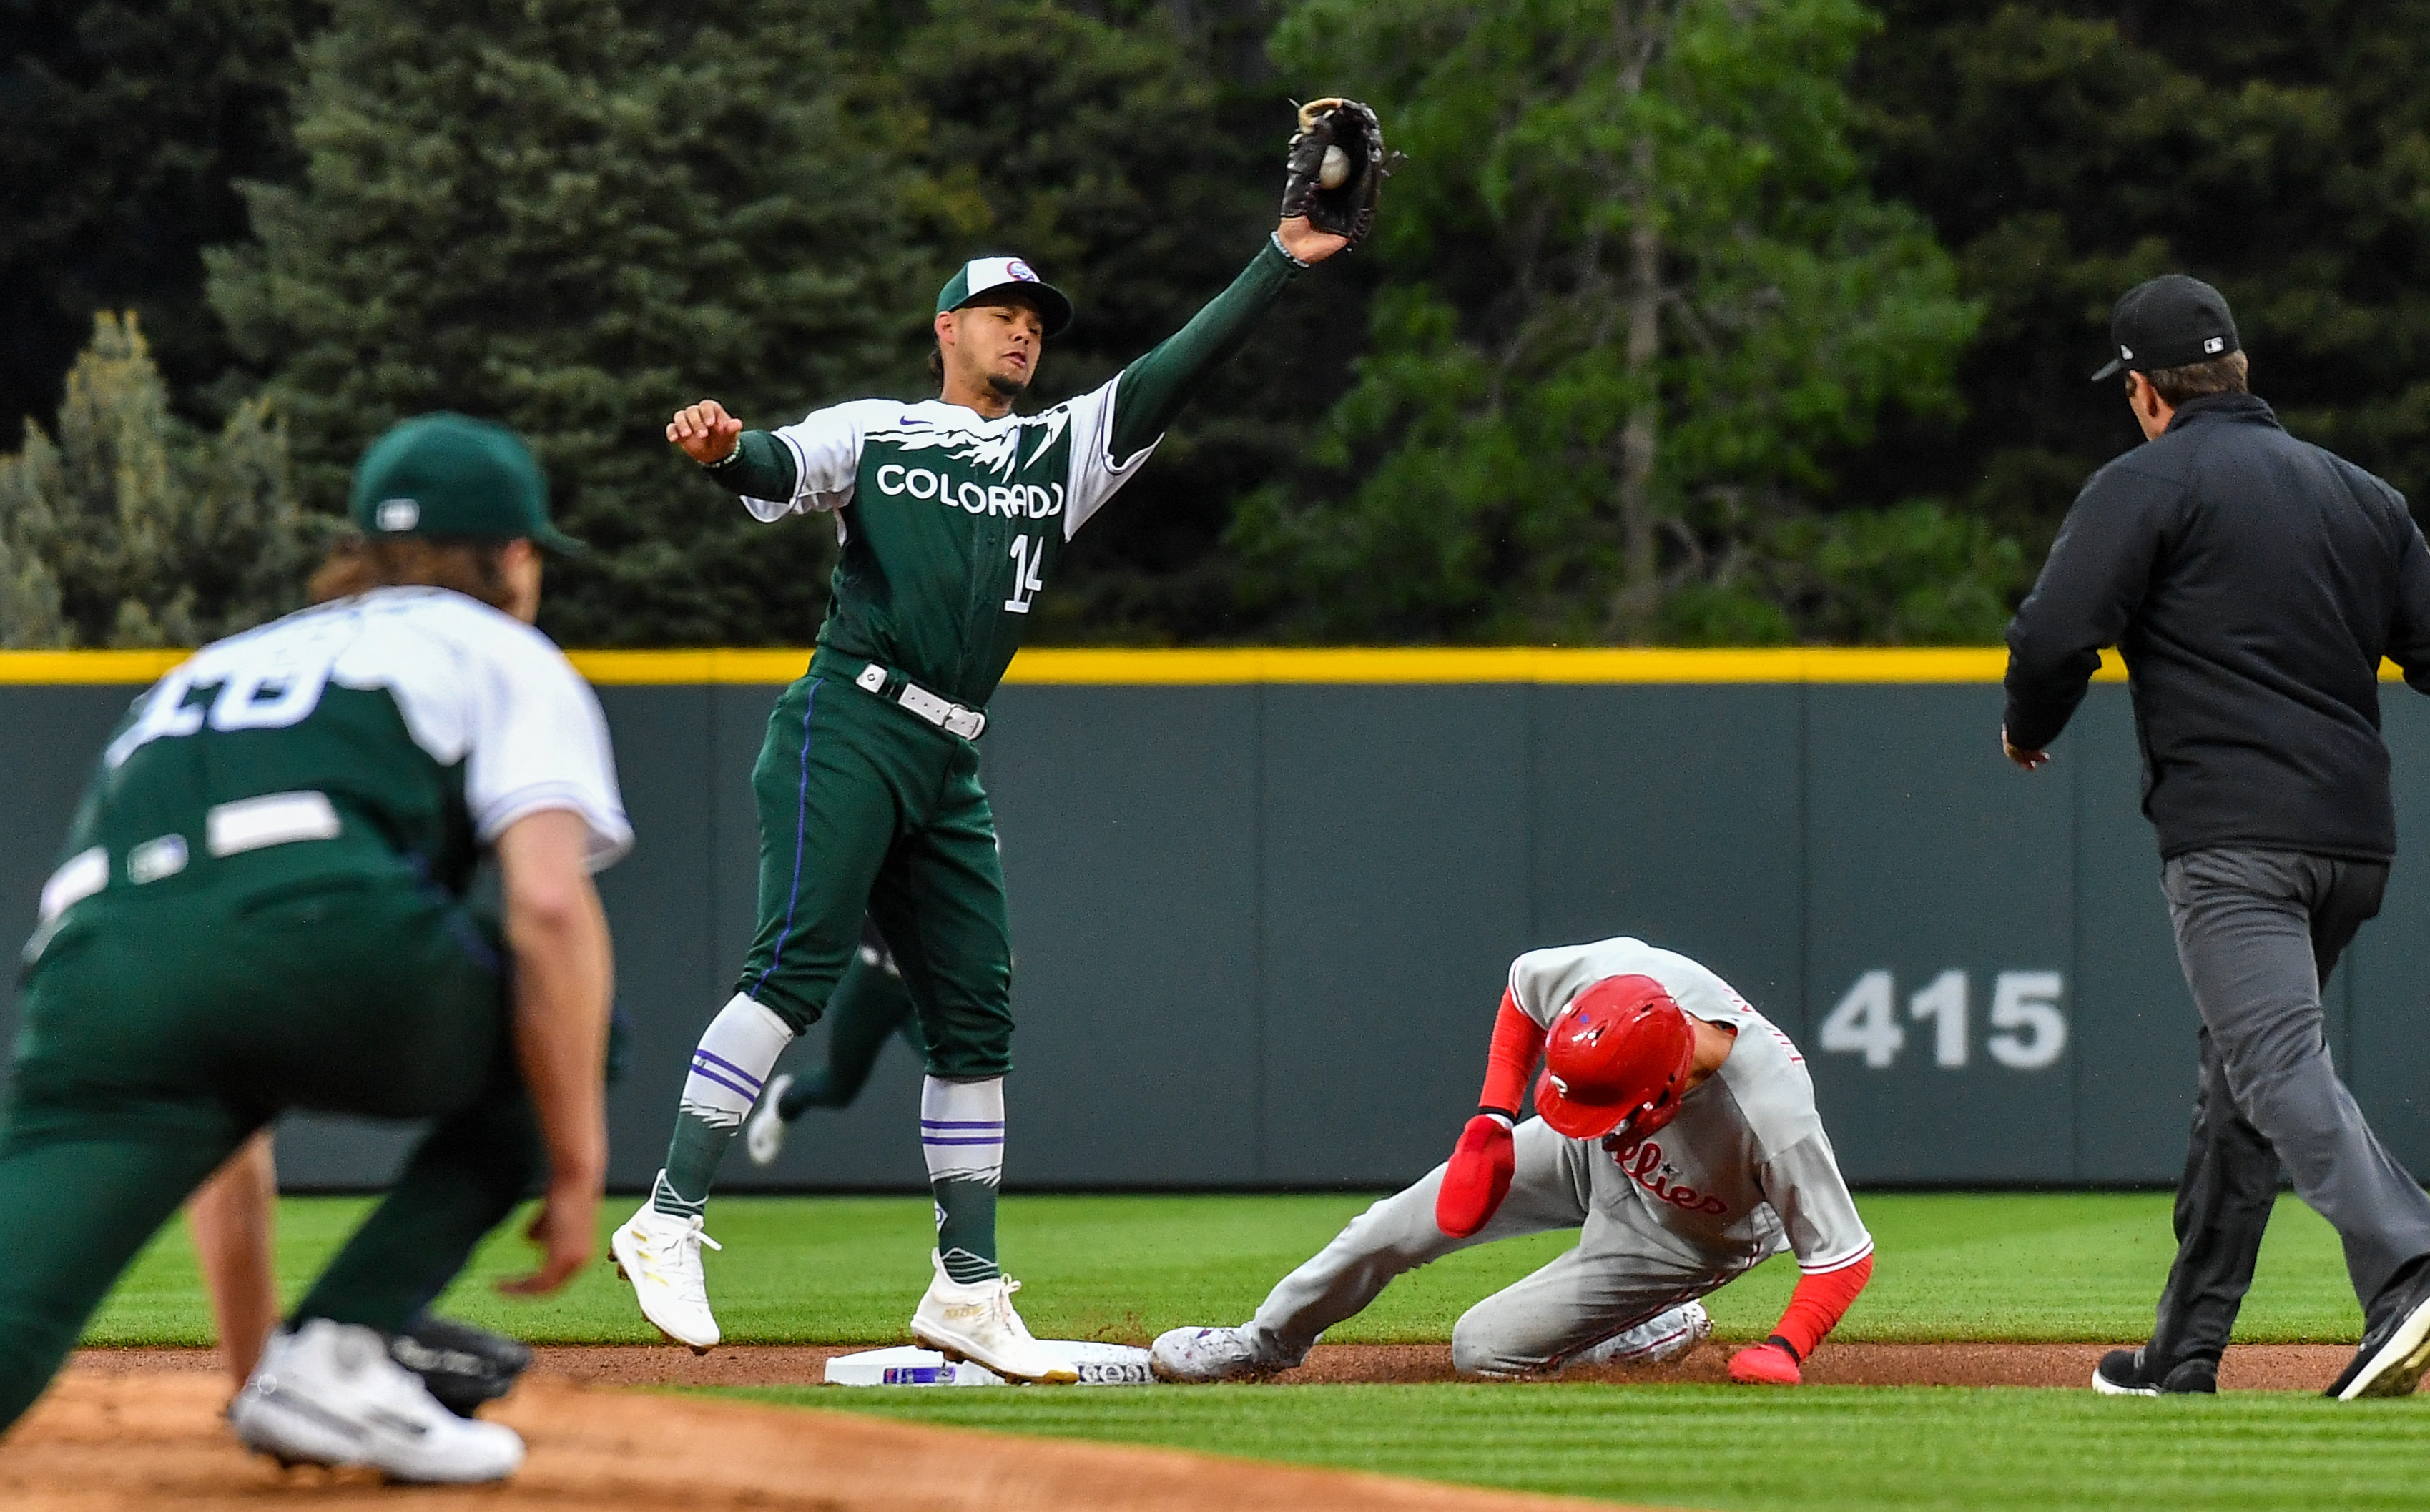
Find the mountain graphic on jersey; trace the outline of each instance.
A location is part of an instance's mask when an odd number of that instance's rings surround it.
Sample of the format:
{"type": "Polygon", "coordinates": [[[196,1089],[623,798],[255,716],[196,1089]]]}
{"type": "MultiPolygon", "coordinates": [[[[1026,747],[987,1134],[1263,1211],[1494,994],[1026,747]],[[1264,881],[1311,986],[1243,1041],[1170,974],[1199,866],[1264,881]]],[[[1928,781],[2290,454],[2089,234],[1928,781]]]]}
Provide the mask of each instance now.
{"type": "Polygon", "coordinates": [[[1013,426],[994,434],[955,426],[938,426],[907,414],[896,426],[873,428],[864,434],[864,443],[890,446],[903,453],[940,450],[946,458],[1009,478],[1019,464],[1034,466],[1063,435],[1070,420],[1070,410],[1059,407],[1041,415],[1022,419],[1013,426]],[[1024,462],[1021,456],[1026,432],[1036,436],[1024,462]]]}

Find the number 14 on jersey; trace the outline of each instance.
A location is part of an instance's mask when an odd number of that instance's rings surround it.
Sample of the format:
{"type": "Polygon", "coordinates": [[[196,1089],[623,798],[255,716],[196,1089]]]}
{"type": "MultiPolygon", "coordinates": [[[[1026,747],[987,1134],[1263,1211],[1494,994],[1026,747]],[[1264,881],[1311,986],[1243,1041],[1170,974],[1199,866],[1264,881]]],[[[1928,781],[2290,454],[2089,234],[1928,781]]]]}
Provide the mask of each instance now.
{"type": "Polygon", "coordinates": [[[1027,613],[1035,597],[1044,587],[1042,576],[1045,543],[1042,540],[1027,535],[1015,537],[1008,550],[1014,563],[1014,585],[1012,596],[1005,601],[1003,607],[1011,612],[1027,613]]]}

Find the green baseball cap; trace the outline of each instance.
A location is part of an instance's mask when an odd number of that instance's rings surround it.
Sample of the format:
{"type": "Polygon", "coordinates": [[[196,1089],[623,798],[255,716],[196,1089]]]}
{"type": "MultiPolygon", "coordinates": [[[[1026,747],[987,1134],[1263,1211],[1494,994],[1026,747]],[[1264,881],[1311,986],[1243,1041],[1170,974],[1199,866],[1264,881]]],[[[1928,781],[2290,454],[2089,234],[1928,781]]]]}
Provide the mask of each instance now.
{"type": "Polygon", "coordinates": [[[355,472],[350,501],[350,516],[368,538],[406,535],[499,540],[524,539],[569,556],[584,551],[582,543],[558,531],[547,519],[545,477],[527,445],[508,427],[451,412],[435,412],[403,420],[368,447],[355,472]]]}
{"type": "Polygon", "coordinates": [[[1024,261],[1017,258],[997,257],[971,259],[940,289],[935,310],[940,314],[957,309],[1002,287],[1014,284],[1037,302],[1046,338],[1059,335],[1073,319],[1073,304],[1060,291],[1041,281],[1024,261]]]}

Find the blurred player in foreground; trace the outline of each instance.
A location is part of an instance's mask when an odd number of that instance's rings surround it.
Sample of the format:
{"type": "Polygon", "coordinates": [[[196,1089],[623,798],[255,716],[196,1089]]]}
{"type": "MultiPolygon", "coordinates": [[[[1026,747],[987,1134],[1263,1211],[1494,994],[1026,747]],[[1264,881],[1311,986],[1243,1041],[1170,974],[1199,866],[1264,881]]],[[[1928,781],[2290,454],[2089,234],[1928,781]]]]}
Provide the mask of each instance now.
{"type": "MultiPolygon", "coordinates": [[[[254,1135],[189,1200],[187,1214],[196,1255],[211,1303],[222,1359],[240,1390],[249,1379],[280,1321],[273,1239],[277,1187],[271,1132],[266,1128],[254,1135]]],[[[519,1342],[424,1308],[387,1340],[395,1362],[416,1374],[434,1399],[458,1416],[469,1417],[483,1404],[505,1396],[532,1360],[530,1349],[519,1342]]]]}
{"type": "Polygon", "coordinates": [[[1447,1163],[1357,1218],[1321,1253],[1282,1280],[1246,1325],[1173,1329],[1155,1340],[1153,1369],[1169,1382],[1249,1379],[1299,1366],[1326,1329],[1364,1309],[1395,1276],[1465,1247],[1521,1235],[1578,1227],[1578,1247],[1466,1311],[1453,1332],[1454,1367],[1465,1375],[1506,1378],[1586,1365],[1660,1363],[1685,1355],[1710,1329],[1699,1299],[1775,1254],[1793,1253],[1804,1273],[1774,1333],[1731,1358],[1730,1378],[1748,1384],[1797,1385],[1802,1365],[1870,1281],[1872,1249],[1815,1109],[1810,1080],[1796,1047],[1716,974],[1689,957],[1625,938],[1528,953],[1514,962],[1493,1035],[1482,1102],[1447,1163]],[[1540,1053],[1547,1068],[1534,1097],[1540,1119],[1518,1123],[1520,1101],[1540,1053]]]}
{"type": "Polygon", "coordinates": [[[228,1416],[241,1440],[284,1461],[372,1466],[405,1480],[478,1482],[512,1473],[524,1446],[508,1428],[455,1417],[390,1355],[389,1339],[437,1296],[545,1169],[545,1200],[529,1232],[545,1249],[540,1269],[506,1290],[554,1291],[591,1256],[606,1152],[602,1072],[611,979],[608,929],[590,875],[631,846],[597,700],[556,647],[536,630],[542,544],[556,545],[538,464],[513,434],[458,415],[406,421],[374,444],[356,472],[351,508],[365,539],[341,544],[313,581],[314,606],[202,649],[141,697],[101,756],[25,950],[25,1021],[0,1130],[0,1221],[20,1238],[0,1273],[0,1426],[16,1421],[37,1397],[113,1282],[179,1202],[287,1107],[434,1122],[395,1185],[272,1338],[228,1416]],[[499,859],[504,937],[464,909],[463,892],[484,850],[499,859]]]}
{"type": "Polygon", "coordinates": [[[830,997],[825,1016],[830,1026],[827,1060],[814,1070],[771,1076],[742,1132],[746,1153],[755,1166],[772,1166],[782,1152],[791,1124],[811,1108],[848,1108],[860,1093],[887,1039],[899,1035],[916,1056],[926,1057],[914,1008],[895,960],[873,924],[863,919],[858,951],[830,997]]]}

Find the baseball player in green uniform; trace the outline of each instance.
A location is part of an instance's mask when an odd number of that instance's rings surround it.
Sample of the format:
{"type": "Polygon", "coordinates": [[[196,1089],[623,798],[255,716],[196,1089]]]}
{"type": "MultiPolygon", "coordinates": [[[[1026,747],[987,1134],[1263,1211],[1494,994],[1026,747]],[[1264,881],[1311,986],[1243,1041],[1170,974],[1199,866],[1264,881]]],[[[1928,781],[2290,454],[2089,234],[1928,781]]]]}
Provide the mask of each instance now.
{"type": "Polygon", "coordinates": [[[841,542],[830,607],[807,673],[777,701],[754,774],[761,837],[758,931],[732,995],[700,1039],[684,1086],[666,1164],[647,1203],[614,1235],[610,1246],[646,1317],[670,1338],[704,1351],[721,1337],[706,1294],[704,1212],[715,1169],[788,1042],[818,1020],[857,946],[864,909],[890,946],[919,1020],[927,1063],[919,1125],[939,1223],[932,1279],[910,1321],[921,1343],[1013,1380],[1073,1382],[1074,1367],[1029,1337],[998,1264],[995,1217],[1006,1129],[1003,1078],[1011,1066],[1011,953],[1001,863],[975,742],[1040,593],[1071,540],[1144,464],[1173,416],[1301,270],[1350,246],[1372,212],[1381,137],[1360,134],[1359,203],[1339,219],[1314,198],[1323,143],[1302,130],[1281,222],[1240,276],[1178,332],[1096,390],[1031,416],[1013,408],[1035,378],[1045,343],[1071,321],[1071,302],[1015,257],[974,258],[940,289],[933,320],[941,396],[923,402],[852,400],[774,431],[749,430],[710,399],[675,413],[666,435],[765,523],[800,513],[830,513],[841,542]],[[1348,235],[1311,224],[1320,209],[1348,235]]]}
{"type": "Polygon", "coordinates": [[[547,1173],[544,1205],[530,1232],[546,1249],[540,1271],[509,1289],[554,1290],[590,1257],[606,1155],[602,1074],[611,981],[608,931],[590,875],[631,845],[600,706],[561,653],[536,630],[541,543],[553,543],[539,467],[511,432],[454,415],[407,421],[373,445],[356,473],[352,511],[366,539],[342,545],[314,582],[316,606],[201,649],[140,697],[100,757],[25,952],[24,1025],[0,1124],[0,1223],[20,1237],[0,1272],[0,1428],[31,1405],[117,1276],[183,1198],[288,1107],[434,1121],[396,1184],[271,1339],[228,1416],[242,1441],[287,1461],[374,1465],[403,1480],[482,1481],[511,1473],[524,1449],[510,1429],[449,1414],[387,1345],[455,1277],[479,1240],[547,1173]],[[468,913],[462,895],[483,852],[501,866],[503,931],[468,913]]]}

